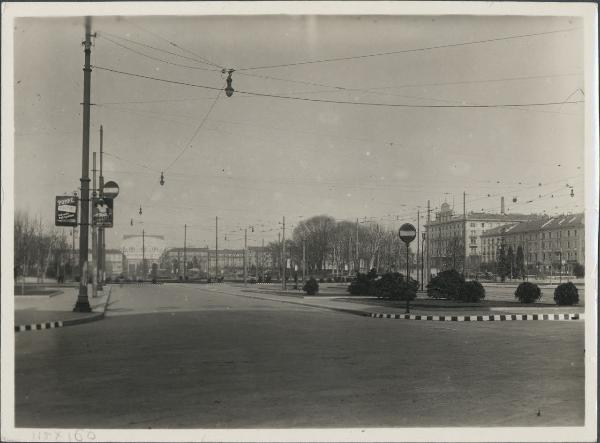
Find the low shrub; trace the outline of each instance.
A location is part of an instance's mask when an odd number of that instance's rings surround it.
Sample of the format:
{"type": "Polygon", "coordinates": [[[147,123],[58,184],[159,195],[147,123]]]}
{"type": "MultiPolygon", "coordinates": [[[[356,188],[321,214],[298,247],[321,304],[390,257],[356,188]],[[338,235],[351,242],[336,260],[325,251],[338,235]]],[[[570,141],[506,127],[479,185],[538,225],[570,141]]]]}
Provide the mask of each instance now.
{"type": "Polygon", "coordinates": [[[330,277],[328,277],[327,280],[328,283],[332,283],[333,281],[334,280],[330,277]]]}
{"type": "Polygon", "coordinates": [[[265,278],[265,282],[268,283],[270,283],[272,279],[271,275],[267,275],[265,278]]]}
{"type": "Polygon", "coordinates": [[[107,283],[111,283],[112,282],[112,278],[109,276],[108,275],[105,279],[106,284],[107,283]]]}
{"type": "Polygon", "coordinates": [[[515,298],[519,300],[522,303],[532,303],[541,299],[542,295],[540,288],[536,284],[527,282],[520,283],[515,292],[515,298]]]}
{"type": "Polygon", "coordinates": [[[579,300],[578,290],[576,286],[571,282],[567,282],[557,286],[554,292],[554,299],[557,305],[571,305],[578,304],[579,300]]]}
{"type": "Polygon", "coordinates": [[[356,277],[350,284],[348,288],[348,292],[353,295],[371,295],[374,289],[374,279],[369,276],[371,274],[364,274],[358,273],[356,277]]]}
{"type": "Polygon", "coordinates": [[[460,293],[460,300],[464,302],[478,302],[485,298],[485,290],[481,283],[475,280],[465,282],[460,293]]]}
{"type": "Polygon", "coordinates": [[[573,272],[576,278],[583,278],[585,275],[585,269],[584,265],[580,264],[581,263],[576,263],[573,267],[573,272]]]}
{"type": "Polygon", "coordinates": [[[461,291],[465,282],[464,278],[455,270],[447,270],[439,273],[431,279],[429,284],[427,286],[427,293],[430,298],[444,298],[452,300],[459,300],[460,298],[461,291]]]}
{"type": "Polygon", "coordinates": [[[317,293],[319,289],[319,285],[316,280],[312,276],[304,285],[302,289],[304,289],[302,290],[308,294],[306,295],[313,295],[317,293]]]}

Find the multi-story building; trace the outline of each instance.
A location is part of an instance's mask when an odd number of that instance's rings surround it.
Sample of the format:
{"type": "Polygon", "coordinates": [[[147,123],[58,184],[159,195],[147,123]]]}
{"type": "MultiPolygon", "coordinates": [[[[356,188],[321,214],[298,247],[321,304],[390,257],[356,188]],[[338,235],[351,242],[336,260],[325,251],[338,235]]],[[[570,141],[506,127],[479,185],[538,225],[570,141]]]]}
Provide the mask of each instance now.
{"type": "Polygon", "coordinates": [[[481,236],[483,232],[492,228],[510,223],[517,223],[526,221],[538,216],[522,214],[505,214],[503,200],[500,214],[496,214],[481,212],[468,212],[465,218],[462,214],[458,214],[453,211],[448,203],[443,203],[439,212],[435,213],[435,219],[424,226],[429,236],[430,260],[432,271],[434,273],[441,270],[452,268],[461,269],[465,256],[467,260],[465,267],[468,273],[477,271],[482,260],[482,247],[481,236]]]}
{"type": "MultiPolygon", "coordinates": [[[[161,268],[172,275],[183,275],[183,267],[184,257],[187,262],[186,275],[203,277],[216,275],[218,265],[218,274],[233,277],[243,275],[244,267],[244,249],[219,249],[218,253],[213,249],[206,247],[199,248],[195,247],[177,247],[166,249],[161,258],[161,268]]],[[[266,252],[266,248],[249,246],[247,252],[247,269],[249,276],[271,271],[272,265],[272,256],[266,252]]]]}
{"type": "Polygon", "coordinates": [[[116,249],[107,249],[105,252],[105,277],[109,277],[114,278],[119,276],[123,273],[124,269],[123,265],[124,263],[124,255],[120,250],[116,249]]]}
{"type": "Polygon", "coordinates": [[[515,254],[519,247],[522,247],[526,266],[532,272],[550,272],[561,269],[568,273],[572,273],[572,267],[577,263],[583,264],[585,256],[585,230],[583,214],[571,214],[545,218],[522,223],[510,223],[487,230],[481,235],[482,245],[482,262],[491,263],[496,262],[499,251],[503,245],[506,251],[511,247],[515,254]]]}
{"type": "Polygon", "coordinates": [[[164,237],[159,235],[124,235],[122,240],[121,251],[125,257],[124,264],[124,273],[129,277],[142,277],[144,273],[148,275],[151,271],[154,264],[158,266],[161,256],[165,249],[165,244],[164,237]]]}

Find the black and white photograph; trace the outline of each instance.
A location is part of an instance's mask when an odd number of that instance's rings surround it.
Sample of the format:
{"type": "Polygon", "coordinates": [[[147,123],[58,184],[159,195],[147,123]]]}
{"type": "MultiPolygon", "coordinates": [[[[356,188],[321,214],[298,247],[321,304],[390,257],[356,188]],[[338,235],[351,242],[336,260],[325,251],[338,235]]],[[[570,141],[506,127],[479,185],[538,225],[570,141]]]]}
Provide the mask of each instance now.
{"type": "Polygon", "coordinates": [[[592,3],[372,2],[219,2],[25,3],[2,3],[2,440],[44,442],[145,441],[597,441],[598,60],[597,5],[592,3]]]}

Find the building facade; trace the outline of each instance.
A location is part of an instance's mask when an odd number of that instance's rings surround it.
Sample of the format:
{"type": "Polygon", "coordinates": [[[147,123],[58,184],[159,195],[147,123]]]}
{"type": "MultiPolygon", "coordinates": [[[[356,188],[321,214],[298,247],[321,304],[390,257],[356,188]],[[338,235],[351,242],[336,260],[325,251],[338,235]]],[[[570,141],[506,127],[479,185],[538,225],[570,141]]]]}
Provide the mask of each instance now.
{"type": "MultiPolygon", "coordinates": [[[[161,271],[166,271],[168,275],[178,277],[185,274],[183,264],[186,260],[185,275],[193,277],[224,276],[231,278],[243,276],[244,268],[244,249],[219,249],[218,253],[214,249],[191,247],[183,248],[182,247],[166,248],[160,260],[161,271]]],[[[272,263],[271,255],[266,252],[266,248],[249,246],[247,252],[247,271],[249,276],[256,276],[271,271],[272,263]]]]}
{"type": "Polygon", "coordinates": [[[522,223],[510,223],[485,231],[482,235],[482,258],[485,263],[496,263],[500,248],[504,247],[505,251],[510,247],[515,253],[520,246],[523,251],[526,266],[529,272],[544,273],[552,273],[561,269],[565,272],[570,274],[575,264],[583,264],[585,260],[585,235],[584,214],[570,214],[553,217],[549,217],[522,223]]]}
{"type": "Polygon", "coordinates": [[[124,270],[123,263],[124,265],[124,255],[120,250],[116,249],[107,249],[105,252],[105,277],[115,278],[123,274],[124,270]]]}
{"type": "Polygon", "coordinates": [[[479,212],[470,212],[466,214],[466,218],[461,214],[455,213],[448,203],[443,203],[439,212],[435,213],[435,219],[424,226],[429,239],[430,261],[433,274],[446,269],[462,269],[464,259],[466,258],[465,268],[466,272],[476,272],[483,261],[483,251],[482,236],[483,232],[502,225],[524,222],[538,216],[522,214],[506,214],[502,212],[498,214],[479,212]]]}
{"type": "Polygon", "coordinates": [[[164,237],[159,235],[124,235],[122,240],[121,251],[124,256],[123,270],[123,274],[131,278],[144,278],[149,275],[154,265],[158,266],[162,255],[166,247],[164,237]]]}

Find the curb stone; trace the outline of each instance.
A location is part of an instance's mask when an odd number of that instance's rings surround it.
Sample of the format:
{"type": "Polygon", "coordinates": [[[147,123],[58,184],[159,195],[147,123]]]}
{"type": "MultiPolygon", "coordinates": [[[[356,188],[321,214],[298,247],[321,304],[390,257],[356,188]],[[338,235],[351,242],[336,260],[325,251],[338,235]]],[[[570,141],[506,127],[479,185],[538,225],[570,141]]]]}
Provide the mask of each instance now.
{"type": "Polygon", "coordinates": [[[547,314],[513,314],[491,315],[470,315],[464,316],[442,315],[425,315],[403,314],[394,314],[372,313],[368,316],[372,318],[383,318],[428,321],[453,321],[464,322],[487,321],[524,321],[528,320],[547,321],[557,321],[580,320],[584,320],[585,318],[583,313],[547,314]]]}
{"type": "Polygon", "coordinates": [[[112,285],[109,289],[109,293],[105,302],[103,311],[94,315],[83,318],[79,318],[61,321],[56,321],[22,325],[18,325],[13,328],[15,332],[31,331],[49,329],[60,328],[62,327],[88,323],[100,320],[104,318],[111,295],[112,291],[112,285]]]}

